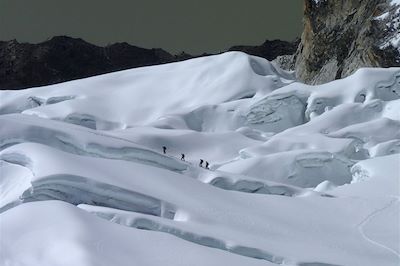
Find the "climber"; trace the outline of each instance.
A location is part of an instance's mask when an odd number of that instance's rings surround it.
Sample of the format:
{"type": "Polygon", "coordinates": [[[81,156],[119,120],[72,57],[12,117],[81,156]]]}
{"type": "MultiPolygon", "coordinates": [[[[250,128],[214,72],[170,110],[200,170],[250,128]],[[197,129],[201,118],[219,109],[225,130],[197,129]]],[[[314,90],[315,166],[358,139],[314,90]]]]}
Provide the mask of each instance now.
{"type": "Polygon", "coordinates": [[[184,161],[185,161],[185,154],[182,153],[181,156],[181,160],[184,161]]]}
{"type": "Polygon", "coordinates": [[[362,104],[363,103],[364,103],[366,99],[366,94],[362,93],[363,94],[360,94],[362,104]]]}
{"type": "Polygon", "coordinates": [[[203,159],[200,159],[200,161],[199,166],[202,167],[203,167],[203,161],[204,163],[203,159]]]}
{"type": "Polygon", "coordinates": [[[163,149],[163,154],[166,154],[166,149],[168,149],[164,146],[162,147],[163,149]]]}
{"type": "Polygon", "coordinates": [[[209,169],[209,165],[208,161],[206,161],[206,165],[205,168],[208,169],[209,169]]]}

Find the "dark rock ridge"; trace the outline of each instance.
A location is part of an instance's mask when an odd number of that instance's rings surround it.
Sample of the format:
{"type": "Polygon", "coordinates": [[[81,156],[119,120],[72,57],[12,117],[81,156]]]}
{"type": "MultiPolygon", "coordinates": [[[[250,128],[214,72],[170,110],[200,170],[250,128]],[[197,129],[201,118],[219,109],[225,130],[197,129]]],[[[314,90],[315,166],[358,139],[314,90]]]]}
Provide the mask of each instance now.
{"type": "Polygon", "coordinates": [[[298,50],[293,59],[298,78],[306,83],[313,84],[319,84],[348,76],[361,67],[381,67],[400,66],[400,54],[396,40],[399,36],[399,8],[390,0],[304,0],[304,30],[298,50]]]}
{"type": "Polygon", "coordinates": [[[290,42],[279,40],[266,40],[262,45],[258,46],[234,46],[229,49],[229,51],[239,51],[244,52],[251,55],[259,56],[271,61],[275,59],[279,56],[286,55],[293,55],[297,50],[298,46],[300,42],[300,39],[297,39],[292,42],[290,42]]]}
{"type": "Polygon", "coordinates": [[[0,42],[0,89],[19,89],[56,83],[105,73],[134,67],[145,66],[169,62],[178,60],[178,58],[161,49],[146,49],[133,46],[126,43],[118,43],[105,47],[96,46],[79,39],[61,36],[39,44],[19,43],[15,40],[7,42],[0,42]]]}
{"type": "MultiPolygon", "coordinates": [[[[0,41],[0,89],[21,89],[52,84],[131,68],[154,65],[179,61],[197,57],[183,52],[177,55],[173,55],[161,49],[147,49],[134,46],[127,43],[117,43],[105,47],[101,47],[88,43],[81,39],[59,36],[38,44],[20,43],[14,40],[6,42],[0,41]]],[[[292,54],[296,51],[297,44],[281,41],[266,42],[263,45],[255,47],[247,46],[237,46],[235,50],[243,51],[272,60],[278,55],[292,54]]]]}

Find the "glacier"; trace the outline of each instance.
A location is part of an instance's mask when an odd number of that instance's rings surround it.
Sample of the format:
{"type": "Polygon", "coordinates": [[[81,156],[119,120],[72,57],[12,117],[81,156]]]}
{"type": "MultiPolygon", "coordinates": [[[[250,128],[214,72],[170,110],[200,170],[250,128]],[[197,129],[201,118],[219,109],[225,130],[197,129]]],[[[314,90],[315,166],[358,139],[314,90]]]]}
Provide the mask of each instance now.
{"type": "Polygon", "coordinates": [[[48,86],[15,91],[0,91],[0,264],[7,266],[35,266],[164,265],[284,265],[295,266],[400,265],[400,68],[365,68],[346,78],[314,87],[297,82],[293,72],[285,71],[267,60],[235,51],[181,62],[122,71],[48,86]],[[201,159],[210,163],[210,169],[198,166],[201,159]]]}

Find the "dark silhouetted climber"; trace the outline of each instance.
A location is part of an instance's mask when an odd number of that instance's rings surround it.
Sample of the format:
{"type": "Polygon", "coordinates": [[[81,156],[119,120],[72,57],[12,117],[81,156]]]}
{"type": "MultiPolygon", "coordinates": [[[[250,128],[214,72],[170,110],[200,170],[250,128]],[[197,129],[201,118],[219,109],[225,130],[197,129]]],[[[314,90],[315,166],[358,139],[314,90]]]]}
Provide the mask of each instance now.
{"type": "Polygon", "coordinates": [[[200,161],[199,166],[202,167],[203,167],[203,161],[204,163],[203,159],[200,159],[200,161]]]}
{"type": "Polygon", "coordinates": [[[205,168],[208,169],[209,169],[209,165],[208,161],[206,161],[206,165],[205,168]]]}
{"type": "Polygon", "coordinates": [[[163,149],[163,154],[166,154],[166,149],[168,149],[164,146],[162,147],[163,149]]]}
{"type": "Polygon", "coordinates": [[[183,154],[181,154],[181,160],[184,161],[185,161],[185,155],[183,154]]]}
{"type": "Polygon", "coordinates": [[[364,103],[366,99],[366,95],[365,94],[361,94],[360,96],[361,98],[361,102],[364,103]]]}

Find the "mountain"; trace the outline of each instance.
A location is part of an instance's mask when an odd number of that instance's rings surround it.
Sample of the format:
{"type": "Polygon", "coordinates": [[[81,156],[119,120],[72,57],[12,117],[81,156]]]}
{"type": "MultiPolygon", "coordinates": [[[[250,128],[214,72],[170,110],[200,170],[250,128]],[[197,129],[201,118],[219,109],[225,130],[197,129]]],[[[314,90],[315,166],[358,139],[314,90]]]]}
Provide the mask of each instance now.
{"type": "MultiPolygon", "coordinates": [[[[183,52],[177,55],[173,55],[161,49],[147,49],[134,46],[127,43],[118,43],[102,47],[91,44],[81,39],[59,36],[39,44],[19,43],[15,40],[7,42],[0,41],[0,89],[21,89],[53,84],[97,75],[126,69],[160,64],[190,59],[199,56],[194,56],[183,52]]],[[[291,43],[283,41],[267,41],[261,46],[255,46],[237,47],[233,50],[242,50],[271,60],[280,55],[293,54],[298,43],[291,43]]]]}
{"type": "MultiPolygon", "coordinates": [[[[361,67],[387,67],[400,66],[399,32],[400,18],[400,3],[396,0],[371,0],[367,1],[351,0],[332,1],[328,0],[304,0],[304,29],[301,39],[290,42],[278,40],[266,41],[258,46],[233,46],[227,51],[240,51],[270,60],[274,60],[284,69],[295,70],[298,80],[308,84],[320,84],[349,76],[361,67]]],[[[0,42],[0,89],[19,89],[47,85],[131,68],[154,65],[184,60],[197,57],[183,52],[178,55],[173,55],[161,49],[144,49],[124,43],[119,43],[102,47],[90,44],[80,39],[61,36],[38,44],[19,43],[16,41],[0,42]]]]}
{"type": "Polygon", "coordinates": [[[296,81],[293,72],[284,71],[265,59],[238,52],[229,52],[173,63],[127,70],[53,85],[16,91],[6,90],[0,92],[0,265],[59,266],[67,265],[86,266],[111,265],[184,266],[216,265],[249,266],[282,265],[301,266],[332,265],[399,266],[400,171],[400,68],[362,68],[347,78],[316,86],[307,85],[296,81]],[[209,169],[199,163],[200,159],[210,163],[209,169]],[[180,160],[182,152],[187,160],[180,160]]]}
{"type": "Polygon", "coordinates": [[[314,84],[319,84],[349,76],[361,67],[381,67],[400,66],[399,30],[400,16],[400,3],[396,0],[370,0],[366,1],[352,0],[304,0],[304,30],[299,47],[294,59],[297,77],[305,83],[314,84]]]}
{"type": "Polygon", "coordinates": [[[38,44],[19,43],[16,41],[0,42],[0,89],[18,89],[52,84],[96,75],[129,68],[143,66],[151,65],[175,61],[175,57],[161,49],[146,49],[133,46],[126,43],[119,43],[103,47],[99,47],[88,43],[80,39],[65,37],[55,37],[48,41],[38,44]]]}
{"type": "Polygon", "coordinates": [[[301,39],[297,39],[292,42],[290,42],[279,40],[267,40],[259,46],[234,46],[229,49],[229,51],[239,51],[247,53],[247,54],[261,57],[271,61],[275,59],[279,56],[288,55],[292,55],[296,53],[300,40],[301,39]]]}

